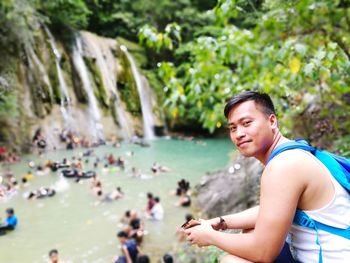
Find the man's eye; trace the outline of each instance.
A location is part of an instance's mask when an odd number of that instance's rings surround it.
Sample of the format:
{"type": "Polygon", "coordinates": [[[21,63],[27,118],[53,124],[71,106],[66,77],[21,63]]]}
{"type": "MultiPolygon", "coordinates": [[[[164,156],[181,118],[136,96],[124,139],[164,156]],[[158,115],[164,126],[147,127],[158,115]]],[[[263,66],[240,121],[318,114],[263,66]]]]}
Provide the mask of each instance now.
{"type": "Polygon", "coordinates": [[[236,131],[236,127],[230,127],[230,132],[232,132],[236,131]]]}
{"type": "Polygon", "coordinates": [[[242,124],[245,126],[251,125],[249,124],[253,121],[247,121],[242,124]]]}

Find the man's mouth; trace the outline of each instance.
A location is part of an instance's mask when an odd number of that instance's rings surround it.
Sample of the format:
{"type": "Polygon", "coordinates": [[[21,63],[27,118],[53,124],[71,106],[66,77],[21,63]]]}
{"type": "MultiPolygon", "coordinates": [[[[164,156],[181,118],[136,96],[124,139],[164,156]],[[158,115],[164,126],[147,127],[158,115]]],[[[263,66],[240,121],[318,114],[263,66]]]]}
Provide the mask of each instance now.
{"type": "Polygon", "coordinates": [[[251,141],[244,141],[239,143],[238,142],[237,146],[240,147],[244,146],[250,142],[251,141]]]}

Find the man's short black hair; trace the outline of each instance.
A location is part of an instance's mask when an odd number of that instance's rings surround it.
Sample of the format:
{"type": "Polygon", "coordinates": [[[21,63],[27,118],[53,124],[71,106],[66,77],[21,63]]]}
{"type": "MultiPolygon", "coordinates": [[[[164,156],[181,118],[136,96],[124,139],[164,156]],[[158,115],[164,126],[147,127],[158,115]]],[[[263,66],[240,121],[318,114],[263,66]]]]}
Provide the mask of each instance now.
{"type": "Polygon", "coordinates": [[[128,234],[124,231],[120,231],[117,233],[117,237],[119,237],[122,238],[120,237],[127,238],[128,236],[128,234]]]}
{"type": "Polygon", "coordinates": [[[166,263],[173,263],[173,257],[169,254],[165,254],[163,257],[163,262],[166,263]]]}
{"type": "Polygon", "coordinates": [[[50,257],[54,254],[58,254],[58,250],[57,249],[53,249],[49,251],[49,257],[50,257]]]}
{"type": "Polygon", "coordinates": [[[6,211],[6,213],[11,214],[11,215],[14,214],[14,209],[12,208],[7,208],[6,211]]]}
{"type": "Polygon", "coordinates": [[[185,216],[186,221],[191,221],[189,220],[194,219],[193,215],[189,213],[188,212],[185,216]]]}
{"type": "Polygon", "coordinates": [[[260,106],[263,112],[267,115],[275,114],[276,116],[275,108],[271,99],[269,95],[265,93],[258,92],[252,91],[244,91],[230,98],[226,104],[224,111],[224,114],[227,119],[230,112],[232,108],[241,103],[248,101],[253,101],[258,105],[260,106]]]}
{"type": "Polygon", "coordinates": [[[150,262],[150,258],[146,255],[141,255],[143,256],[139,256],[136,261],[136,263],[148,263],[150,262]]]}

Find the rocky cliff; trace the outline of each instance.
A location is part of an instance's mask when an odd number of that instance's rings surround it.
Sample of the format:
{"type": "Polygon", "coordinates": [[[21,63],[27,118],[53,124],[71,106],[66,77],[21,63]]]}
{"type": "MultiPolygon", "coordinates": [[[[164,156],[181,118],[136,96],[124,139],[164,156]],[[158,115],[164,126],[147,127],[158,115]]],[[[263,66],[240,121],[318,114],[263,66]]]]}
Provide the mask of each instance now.
{"type": "Polygon", "coordinates": [[[147,79],[138,72],[137,65],[132,56],[132,48],[120,44],[117,40],[101,37],[88,32],[69,32],[64,35],[51,33],[48,27],[41,23],[35,30],[33,41],[27,43],[16,52],[10,53],[0,67],[0,103],[8,104],[8,112],[0,112],[0,144],[19,151],[29,149],[35,131],[40,128],[45,136],[49,148],[59,148],[59,134],[64,130],[68,130],[93,142],[112,138],[129,139],[134,135],[143,136],[146,130],[153,130],[155,125],[160,126],[164,125],[159,113],[162,112],[152,89],[148,84],[147,79]],[[144,112],[149,112],[146,123],[144,112]]]}

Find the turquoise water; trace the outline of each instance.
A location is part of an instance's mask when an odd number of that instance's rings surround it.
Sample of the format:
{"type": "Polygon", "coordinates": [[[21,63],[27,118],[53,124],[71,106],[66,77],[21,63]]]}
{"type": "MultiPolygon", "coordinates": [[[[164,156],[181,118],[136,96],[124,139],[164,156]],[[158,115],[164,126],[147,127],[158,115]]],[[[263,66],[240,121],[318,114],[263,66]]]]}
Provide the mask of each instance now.
{"type": "MultiPolygon", "coordinates": [[[[49,186],[57,183],[60,179],[59,172],[35,177],[28,188],[20,189],[17,195],[7,201],[0,202],[0,217],[5,218],[5,209],[13,206],[19,219],[19,224],[16,230],[4,236],[0,236],[0,262],[12,263],[29,262],[47,262],[47,254],[50,249],[55,248],[59,250],[61,257],[66,262],[111,262],[114,255],[120,253],[119,244],[115,234],[123,227],[119,220],[127,209],[137,210],[141,216],[146,204],[146,193],[151,192],[160,197],[166,215],[163,222],[155,222],[144,219],[147,234],[142,245],[142,251],[154,258],[159,258],[165,253],[171,250],[176,240],[175,230],[183,223],[185,214],[191,212],[190,208],[184,208],[176,207],[177,197],[169,193],[176,188],[177,183],[182,177],[190,181],[192,187],[197,184],[205,173],[226,167],[229,161],[232,145],[228,139],[208,139],[202,140],[203,144],[197,144],[188,141],[159,139],[151,142],[151,147],[143,148],[136,145],[124,144],[119,148],[114,148],[110,146],[102,146],[93,150],[100,157],[113,152],[114,156],[123,156],[126,160],[126,168],[123,172],[112,169],[107,173],[102,172],[102,162],[96,170],[102,182],[104,194],[119,185],[125,193],[125,198],[109,203],[99,203],[90,188],[90,180],[85,180],[79,184],[67,179],[69,188],[57,194],[51,198],[28,201],[24,197],[25,192],[36,189],[42,186],[49,186]],[[150,168],[155,161],[170,168],[170,172],[152,175],[150,168]],[[145,179],[130,177],[132,166],[139,168],[145,179]],[[131,150],[135,154],[130,156],[131,150]]],[[[43,163],[46,159],[61,160],[65,157],[77,156],[85,150],[79,149],[72,151],[59,151],[47,153],[44,157],[30,156],[23,157],[21,163],[10,167],[18,180],[28,171],[28,161],[39,162],[43,163]]],[[[84,170],[92,169],[95,158],[90,156],[88,164],[84,164],[84,170]]]]}

